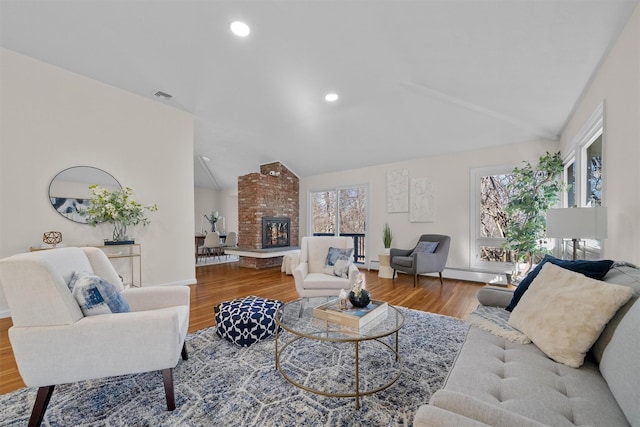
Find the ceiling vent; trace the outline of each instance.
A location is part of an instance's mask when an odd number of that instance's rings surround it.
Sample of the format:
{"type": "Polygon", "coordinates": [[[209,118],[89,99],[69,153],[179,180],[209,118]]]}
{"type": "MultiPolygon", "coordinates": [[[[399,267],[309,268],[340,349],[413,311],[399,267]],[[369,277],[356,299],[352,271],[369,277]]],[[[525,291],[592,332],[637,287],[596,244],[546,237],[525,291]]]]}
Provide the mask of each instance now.
{"type": "Polygon", "coordinates": [[[154,95],[159,98],[167,100],[172,98],[173,97],[172,95],[162,91],[158,90],[154,95]]]}

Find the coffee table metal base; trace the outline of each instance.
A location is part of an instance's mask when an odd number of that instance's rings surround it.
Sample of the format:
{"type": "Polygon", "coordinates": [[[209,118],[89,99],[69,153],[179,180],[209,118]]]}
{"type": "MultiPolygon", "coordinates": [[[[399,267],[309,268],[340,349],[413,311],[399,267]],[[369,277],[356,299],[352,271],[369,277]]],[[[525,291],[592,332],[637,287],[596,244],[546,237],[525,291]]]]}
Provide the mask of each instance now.
{"type": "MultiPolygon", "coordinates": [[[[348,393],[334,393],[321,390],[306,386],[298,382],[285,372],[280,363],[281,356],[287,349],[292,344],[299,340],[304,339],[314,340],[313,336],[297,336],[280,347],[279,346],[279,335],[276,329],[275,340],[275,361],[277,370],[281,373],[286,380],[295,386],[309,392],[328,397],[347,398],[355,398],[356,409],[360,410],[360,397],[376,393],[388,388],[396,382],[402,371],[402,363],[398,349],[398,331],[395,332],[395,348],[389,344],[379,339],[371,339],[367,340],[359,339],[355,339],[352,341],[338,341],[344,345],[354,344],[355,350],[355,391],[348,393]],[[389,349],[397,362],[397,374],[388,382],[374,389],[366,390],[360,390],[360,341],[364,341],[371,342],[376,341],[389,349]]],[[[318,332],[318,336],[326,334],[326,332],[318,332]]]]}

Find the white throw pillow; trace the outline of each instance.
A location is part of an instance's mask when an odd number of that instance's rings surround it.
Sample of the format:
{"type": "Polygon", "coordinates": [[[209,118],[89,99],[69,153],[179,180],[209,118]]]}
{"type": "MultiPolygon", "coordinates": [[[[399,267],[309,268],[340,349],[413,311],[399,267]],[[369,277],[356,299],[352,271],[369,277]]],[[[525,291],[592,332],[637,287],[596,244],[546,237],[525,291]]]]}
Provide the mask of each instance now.
{"type": "Polygon", "coordinates": [[[632,288],[599,281],[557,266],[551,263],[546,263],[512,312],[508,323],[528,336],[547,356],[556,361],[575,368],[583,364],[586,353],[597,339],[608,322],[622,305],[630,299],[633,293],[632,288]]]}

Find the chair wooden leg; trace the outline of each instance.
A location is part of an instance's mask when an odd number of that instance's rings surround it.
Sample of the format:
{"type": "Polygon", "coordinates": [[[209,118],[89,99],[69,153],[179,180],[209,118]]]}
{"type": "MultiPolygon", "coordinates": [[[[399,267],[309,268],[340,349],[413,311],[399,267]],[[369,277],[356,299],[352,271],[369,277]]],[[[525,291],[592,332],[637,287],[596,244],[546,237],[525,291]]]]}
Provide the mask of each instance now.
{"type": "Polygon", "coordinates": [[[396,269],[393,269],[392,280],[395,280],[396,274],[396,269]]]}
{"type": "Polygon", "coordinates": [[[413,287],[415,288],[417,285],[418,274],[415,274],[414,277],[413,287]]]}
{"type": "Polygon", "coordinates": [[[181,352],[181,356],[183,360],[188,360],[188,354],[186,345],[186,341],[184,344],[183,342],[183,347],[181,352]]]}
{"type": "Polygon", "coordinates": [[[30,419],[29,419],[28,427],[36,427],[40,426],[43,420],[45,412],[47,408],[53,392],[55,385],[48,386],[44,386],[39,388],[37,393],[36,400],[33,407],[30,419]]]}
{"type": "Polygon", "coordinates": [[[301,298],[300,303],[299,319],[300,317],[301,319],[304,309],[304,303],[307,298],[301,298]]]}
{"type": "Polygon", "coordinates": [[[441,286],[443,286],[443,279],[442,272],[439,272],[439,274],[441,286]]]}
{"type": "Polygon", "coordinates": [[[167,406],[167,410],[171,411],[175,410],[175,400],[173,380],[172,369],[168,368],[162,370],[163,380],[165,390],[167,406]]]}

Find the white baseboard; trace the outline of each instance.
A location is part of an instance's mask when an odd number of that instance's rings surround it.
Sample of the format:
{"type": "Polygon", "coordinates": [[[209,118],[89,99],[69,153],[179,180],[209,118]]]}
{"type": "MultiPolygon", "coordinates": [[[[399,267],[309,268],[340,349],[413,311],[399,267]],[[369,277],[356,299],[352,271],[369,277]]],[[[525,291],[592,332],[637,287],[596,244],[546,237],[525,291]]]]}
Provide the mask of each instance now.
{"type": "MultiPolygon", "coordinates": [[[[477,271],[466,269],[446,268],[443,272],[443,277],[452,279],[485,283],[498,286],[507,286],[506,276],[503,274],[485,271],[477,271]]],[[[379,270],[379,261],[369,261],[369,270],[379,270]]],[[[436,273],[429,273],[424,276],[438,277],[440,276],[436,273]]]]}
{"type": "MultiPolygon", "coordinates": [[[[504,274],[485,271],[478,271],[463,269],[446,268],[443,272],[443,277],[459,280],[478,282],[501,286],[507,286],[506,276],[504,274]]],[[[438,277],[438,274],[429,274],[427,275],[438,277]]]]}
{"type": "Polygon", "coordinates": [[[10,312],[7,308],[7,310],[0,310],[0,318],[6,318],[10,317],[10,312]]]}

